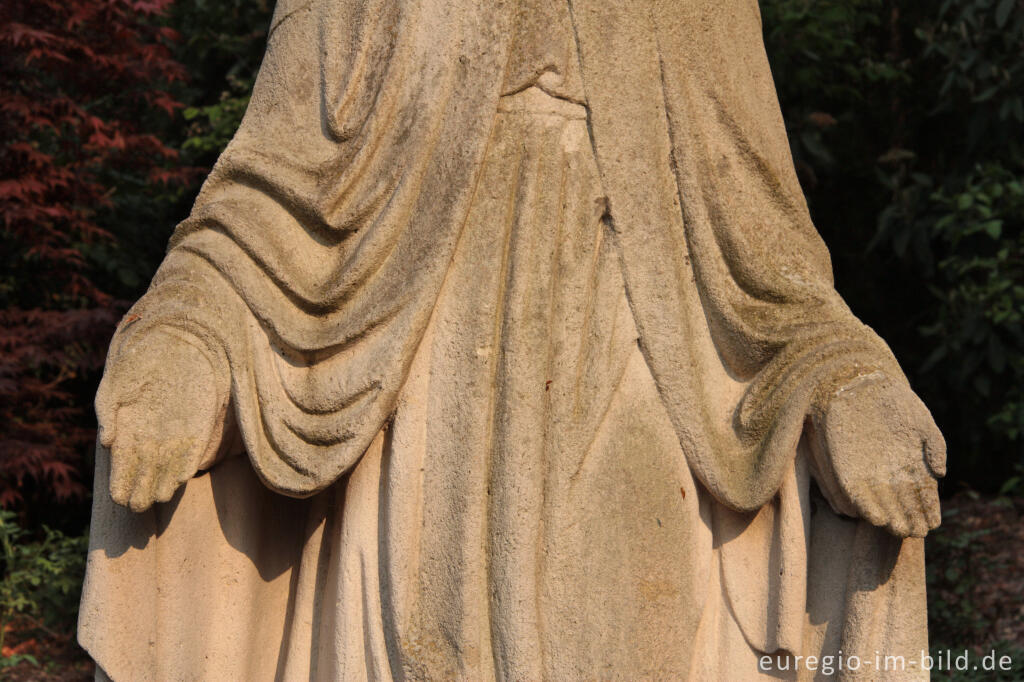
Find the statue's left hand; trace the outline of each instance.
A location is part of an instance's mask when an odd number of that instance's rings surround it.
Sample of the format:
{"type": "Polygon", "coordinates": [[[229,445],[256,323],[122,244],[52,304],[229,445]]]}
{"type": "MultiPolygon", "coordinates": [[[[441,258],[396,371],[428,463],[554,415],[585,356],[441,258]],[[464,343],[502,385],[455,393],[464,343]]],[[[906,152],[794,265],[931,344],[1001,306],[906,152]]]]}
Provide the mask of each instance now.
{"type": "Polygon", "coordinates": [[[226,410],[226,387],[217,386],[217,373],[195,339],[188,334],[169,328],[158,328],[150,331],[115,358],[109,360],[96,400],[100,445],[109,449],[111,461],[110,491],[113,501],[137,512],[144,511],[155,503],[169,500],[178,488],[211,461],[223,439],[226,410]]]}
{"type": "Polygon", "coordinates": [[[946,445],[943,438],[926,407],[905,382],[877,373],[859,379],[834,394],[822,413],[812,418],[812,446],[815,474],[823,493],[836,512],[862,518],[901,537],[921,537],[941,523],[937,479],[945,474],[946,445]]]}

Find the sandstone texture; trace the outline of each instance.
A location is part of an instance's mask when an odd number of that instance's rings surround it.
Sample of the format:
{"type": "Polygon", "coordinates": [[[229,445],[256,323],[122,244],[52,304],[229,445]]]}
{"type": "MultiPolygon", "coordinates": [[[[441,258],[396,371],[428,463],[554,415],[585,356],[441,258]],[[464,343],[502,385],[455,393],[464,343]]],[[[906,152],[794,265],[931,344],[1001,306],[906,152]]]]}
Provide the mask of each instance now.
{"type": "Polygon", "coordinates": [[[96,403],[100,427],[89,565],[78,639],[113,680],[314,680],[879,679],[877,670],[822,667],[823,657],[904,656],[909,665],[883,679],[927,679],[913,664],[927,648],[922,537],[940,522],[936,478],[944,473],[946,445],[885,343],[853,316],[834,289],[828,252],[812,224],[796,177],[764,49],[756,0],[627,3],[610,0],[279,0],[259,78],[242,125],[212,172],[148,291],[118,326],[96,403]]]}

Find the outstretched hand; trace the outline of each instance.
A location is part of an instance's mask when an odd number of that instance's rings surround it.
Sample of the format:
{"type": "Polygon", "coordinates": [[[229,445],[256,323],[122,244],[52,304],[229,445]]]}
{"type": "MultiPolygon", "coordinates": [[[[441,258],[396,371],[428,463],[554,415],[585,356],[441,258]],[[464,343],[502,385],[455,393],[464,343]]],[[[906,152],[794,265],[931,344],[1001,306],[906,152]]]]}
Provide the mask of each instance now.
{"type": "Polygon", "coordinates": [[[861,378],[840,390],[833,396],[822,414],[811,418],[811,439],[815,475],[823,494],[836,512],[865,519],[901,537],[922,537],[941,523],[937,479],[945,474],[946,445],[943,438],[926,407],[905,382],[876,373],[861,378]]]}
{"type": "Polygon", "coordinates": [[[196,474],[200,467],[214,456],[220,445],[227,405],[226,390],[219,390],[216,372],[195,337],[171,328],[155,328],[108,363],[96,399],[100,444],[111,451],[110,491],[113,501],[137,512],[144,511],[154,503],[169,500],[180,485],[196,474]]]}

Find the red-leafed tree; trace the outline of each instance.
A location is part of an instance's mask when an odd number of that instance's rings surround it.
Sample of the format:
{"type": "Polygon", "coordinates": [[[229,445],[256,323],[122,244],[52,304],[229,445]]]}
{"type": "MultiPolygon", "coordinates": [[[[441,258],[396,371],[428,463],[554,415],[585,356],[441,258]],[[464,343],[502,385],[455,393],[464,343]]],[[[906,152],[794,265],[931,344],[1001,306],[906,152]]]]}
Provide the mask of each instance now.
{"type": "Polygon", "coordinates": [[[116,238],[103,219],[118,198],[117,189],[123,183],[177,181],[185,171],[170,171],[177,154],[154,134],[178,106],[169,88],[186,75],[167,45],[177,37],[156,20],[173,0],[4,0],[0,5],[0,325],[0,506],[11,506],[29,494],[37,500],[72,500],[87,495],[80,465],[94,438],[92,414],[82,398],[102,363],[105,346],[122,309],[94,256],[112,248],[116,238]]]}

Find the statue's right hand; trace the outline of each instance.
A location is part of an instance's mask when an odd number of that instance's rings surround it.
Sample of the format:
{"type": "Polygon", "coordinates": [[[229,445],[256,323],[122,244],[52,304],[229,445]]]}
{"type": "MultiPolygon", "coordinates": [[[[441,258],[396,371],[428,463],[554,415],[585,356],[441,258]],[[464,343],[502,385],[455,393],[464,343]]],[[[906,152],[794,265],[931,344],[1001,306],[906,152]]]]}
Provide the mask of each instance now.
{"type": "Polygon", "coordinates": [[[96,399],[100,445],[109,449],[111,458],[110,491],[113,501],[137,512],[144,511],[154,503],[169,500],[180,485],[196,474],[202,464],[213,456],[218,448],[227,405],[226,388],[219,386],[217,371],[195,337],[170,327],[157,327],[146,332],[108,362],[96,399]]]}

